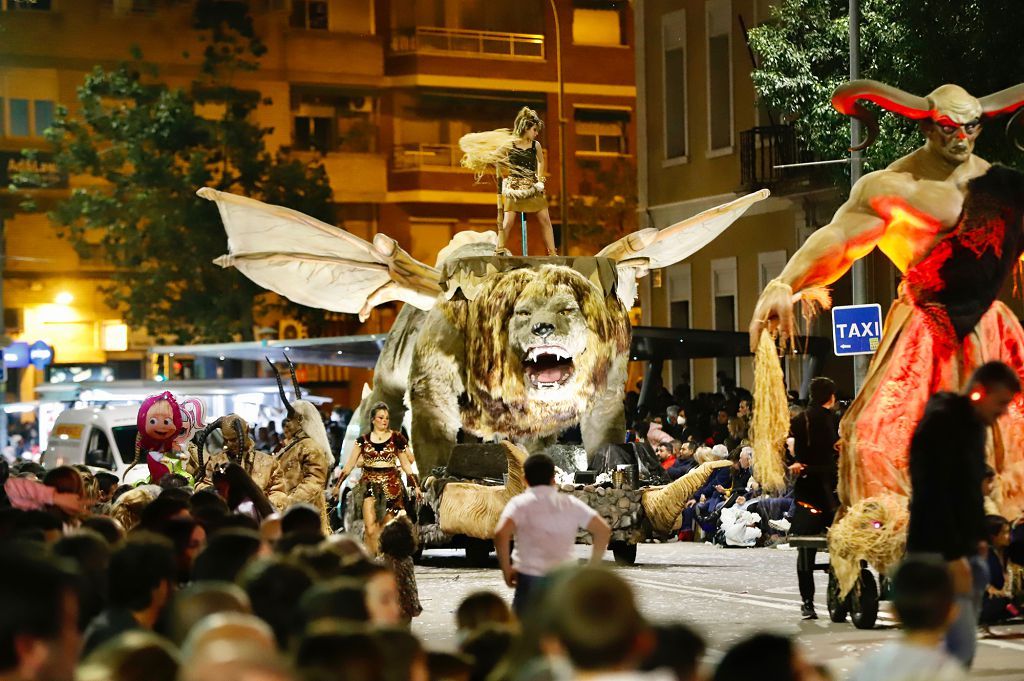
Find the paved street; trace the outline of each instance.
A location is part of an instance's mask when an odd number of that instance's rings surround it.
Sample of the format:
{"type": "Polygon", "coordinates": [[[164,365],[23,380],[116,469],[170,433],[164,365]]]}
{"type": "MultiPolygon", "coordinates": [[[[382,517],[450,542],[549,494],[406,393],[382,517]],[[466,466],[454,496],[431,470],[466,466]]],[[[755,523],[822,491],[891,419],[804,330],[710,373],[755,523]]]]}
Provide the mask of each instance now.
{"type": "MultiPolygon", "coordinates": [[[[850,624],[829,623],[825,601],[826,574],[817,573],[819,621],[801,622],[795,575],[796,551],[779,549],[725,549],[703,544],[641,544],[636,566],[617,569],[635,586],[642,611],[653,620],[683,620],[703,633],[710,649],[709,660],[714,661],[729,645],[751,632],[767,629],[799,637],[811,660],[829,665],[837,681],[841,681],[861,656],[899,635],[883,602],[878,627],[870,631],[857,630],[850,624]]],[[[416,575],[425,612],[416,622],[413,629],[435,650],[455,647],[454,611],[461,599],[475,590],[492,589],[511,599],[511,591],[505,587],[495,560],[492,569],[464,568],[460,551],[428,552],[416,575]]],[[[972,679],[1024,680],[1024,625],[995,628],[998,638],[981,640],[972,679]]],[[[586,556],[587,547],[577,547],[580,557],[586,556]]]]}

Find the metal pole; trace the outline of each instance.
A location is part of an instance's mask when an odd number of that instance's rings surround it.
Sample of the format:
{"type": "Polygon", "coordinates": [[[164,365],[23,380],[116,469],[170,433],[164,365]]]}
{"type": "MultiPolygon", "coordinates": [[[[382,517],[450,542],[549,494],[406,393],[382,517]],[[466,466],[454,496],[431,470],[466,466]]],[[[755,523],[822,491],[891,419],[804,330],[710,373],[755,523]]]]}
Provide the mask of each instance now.
{"type": "MultiPolygon", "coordinates": [[[[0,454],[8,446],[8,418],[4,406],[6,401],[7,383],[7,372],[3,371],[3,381],[0,385],[0,454]]],[[[4,309],[3,278],[6,268],[5,219],[4,215],[0,211],[0,311],[4,309]]],[[[6,337],[6,326],[5,321],[0,323],[0,336],[6,337]]],[[[41,428],[42,424],[37,422],[37,428],[41,428]]],[[[5,361],[0,356],[0,362],[5,361]]]]}
{"type": "Polygon", "coordinates": [[[521,219],[522,250],[522,254],[524,257],[528,256],[527,229],[526,213],[522,211],[520,215],[521,219]]]}
{"type": "Polygon", "coordinates": [[[561,231],[562,251],[564,255],[569,255],[568,193],[567,182],[567,165],[565,132],[566,120],[564,114],[564,84],[562,66],[561,41],[559,17],[555,0],[549,0],[554,20],[557,80],[558,80],[558,112],[559,134],[560,191],[559,200],[561,231]]]}
{"type": "MultiPolygon", "coordinates": [[[[850,80],[859,79],[859,0],[849,0],[849,41],[850,63],[850,80]]],[[[853,305],[868,303],[866,273],[866,264],[862,258],[855,261],[851,271],[853,305]]],[[[859,393],[866,375],[869,361],[869,355],[856,355],[854,359],[854,385],[855,393],[859,393]]],[[[850,174],[852,188],[861,177],[861,151],[852,151],[851,155],[850,174]]],[[[851,117],[851,128],[850,133],[851,147],[858,145],[861,138],[861,127],[859,119],[851,117]]]]}

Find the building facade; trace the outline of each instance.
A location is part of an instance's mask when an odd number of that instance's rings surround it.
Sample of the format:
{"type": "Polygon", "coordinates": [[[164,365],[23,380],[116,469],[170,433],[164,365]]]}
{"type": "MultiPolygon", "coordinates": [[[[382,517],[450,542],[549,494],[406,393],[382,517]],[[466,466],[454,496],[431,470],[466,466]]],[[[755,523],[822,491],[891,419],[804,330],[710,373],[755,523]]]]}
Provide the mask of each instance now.
{"type": "MultiPolygon", "coordinates": [[[[756,189],[767,188],[773,193],[692,258],[648,279],[641,287],[643,323],[657,326],[746,331],[759,293],[814,230],[828,222],[846,193],[834,187],[832,166],[795,165],[818,161],[803,150],[789,125],[757,103],[751,75],[757,59],[746,42],[746,31],[770,19],[771,0],[637,0],[634,4],[638,50],[637,55],[638,180],[641,220],[648,226],[662,228],[756,189]]],[[[663,375],[667,386],[690,382],[693,393],[716,391],[722,378],[753,389],[752,358],[722,358],[672,362],[663,375]]],[[[889,266],[873,257],[868,263],[870,297],[891,301],[895,280],[889,266]]],[[[852,360],[833,360],[819,369],[839,379],[841,389],[852,390],[852,360]]],[[[785,363],[790,388],[798,391],[807,375],[805,360],[794,356],[785,363]]],[[[833,285],[834,304],[849,304],[850,295],[848,275],[833,285]]],[[[815,335],[830,336],[827,314],[805,331],[815,335]]]]}
{"type": "MultiPolygon", "coordinates": [[[[339,226],[366,239],[379,231],[392,235],[414,256],[433,265],[436,253],[457,231],[494,229],[496,195],[493,181],[476,182],[472,174],[459,166],[458,138],[468,131],[510,126],[520,106],[536,108],[546,125],[540,140],[547,152],[549,202],[558,240],[570,252],[591,253],[599,246],[574,237],[569,202],[585,202],[603,191],[593,178],[601,169],[628,169],[631,177],[636,155],[633,13],[626,2],[587,0],[524,0],[511,4],[482,0],[254,0],[249,3],[256,31],[268,48],[258,71],[237,73],[236,85],[260,91],[259,124],[272,128],[267,146],[326,166],[330,177],[339,226]]],[[[95,65],[110,66],[126,59],[135,44],[169,84],[185,87],[195,79],[202,46],[191,27],[192,1],[167,0],[0,0],[0,156],[6,180],[20,168],[22,148],[39,149],[38,170],[49,171],[43,134],[59,104],[76,111],[76,88],[95,65]]],[[[42,210],[25,213],[18,195],[0,199],[7,255],[3,276],[6,333],[17,339],[44,340],[56,349],[56,365],[49,376],[133,378],[171,369],[151,366],[145,352],[155,341],[141,329],[127,328],[119,311],[107,308],[100,290],[111,274],[109,264],[81,259],[42,212],[87,179],[53,177],[47,188],[27,189],[42,210]]],[[[353,404],[368,373],[358,370],[307,367],[309,381],[326,388],[348,386],[337,398],[353,404]]],[[[337,327],[348,333],[386,331],[396,311],[393,307],[377,311],[366,326],[339,316],[337,327]]],[[[303,332],[292,320],[271,320],[270,332],[286,337],[303,332]]],[[[25,400],[42,375],[29,370],[17,379],[25,400]]],[[[530,253],[543,252],[539,232],[530,224],[530,253]]]]}

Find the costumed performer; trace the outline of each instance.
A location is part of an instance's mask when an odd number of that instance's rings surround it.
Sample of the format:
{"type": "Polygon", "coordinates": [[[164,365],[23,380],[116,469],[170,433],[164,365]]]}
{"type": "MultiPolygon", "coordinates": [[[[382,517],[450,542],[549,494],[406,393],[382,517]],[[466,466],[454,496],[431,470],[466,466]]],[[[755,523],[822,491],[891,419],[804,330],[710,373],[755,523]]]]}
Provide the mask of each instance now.
{"type": "Polygon", "coordinates": [[[324,495],[328,473],[333,463],[329,442],[323,420],[316,406],[303,398],[291,361],[285,356],[288,363],[296,399],[289,402],[286,396],[281,378],[273,362],[267,359],[276,376],[280,393],[287,412],[283,425],[283,446],[278,454],[271,473],[268,492],[269,500],[278,511],[284,511],[290,506],[301,503],[310,504],[320,512],[324,536],[331,534],[324,495]]]}
{"type": "Polygon", "coordinates": [[[404,471],[417,496],[421,495],[419,481],[413,469],[413,455],[411,447],[406,439],[400,432],[390,429],[389,409],[385,403],[381,402],[372,406],[369,412],[372,424],[370,431],[358,437],[347,459],[336,486],[336,496],[346,478],[358,467],[362,472],[362,480],[359,491],[355,496],[357,501],[362,497],[361,505],[364,521],[364,544],[373,556],[378,553],[378,540],[381,529],[404,510],[406,493],[400,471],[404,471]]]}
{"type": "Polygon", "coordinates": [[[545,157],[543,149],[537,139],[543,124],[536,112],[528,107],[523,107],[516,116],[512,130],[506,128],[464,135],[459,143],[464,154],[462,165],[475,171],[478,178],[494,170],[500,185],[499,208],[499,228],[496,254],[507,256],[512,255],[505,245],[518,213],[535,214],[541,226],[547,256],[557,256],[552,226],[545,194],[545,157]]]}
{"type": "Polygon", "coordinates": [[[251,480],[256,489],[265,494],[268,489],[275,461],[274,456],[255,449],[255,444],[246,421],[236,414],[229,414],[215,420],[203,429],[191,454],[188,465],[188,469],[195,479],[195,490],[215,485],[215,471],[222,470],[230,464],[237,464],[251,480]]]}
{"type": "MultiPolygon", "coordinates": [[[[1002,360],[1024,377],[1024,332],[1012,311],[996,298],[1024,250],[1024,176],[1014,170],[991,165],[972,153],[984,120],[1024,107],[1024,84],[977,99],[957,85],[944,85],[922,98],[874,81],[858,80],[838,87],[831,104],[842,113],[862,119],[869,131],[863,149],[877,138],[877,119],[859,102],[864,99],[919,122],[927,143],[884,169],[864,175],[852,188],[850,196],[828,224],[815,232],[760,295],[750,326],[752,346],[757,345],[762,330],[778,328],[783,340],[794,336],[793,303],[819,293],[877,246],[903,274],[898,297],[888,313],[881,342],[871,362],[862,390],[841,421],[839,496],[844,508],[883,494],[909,495],[908,463],[910,439],[931,394],[944,390],[958,392],[976,367],[988,360],[1002,360]]],[[[1016,517],[1024,507],[1024,401],[1019,396],[993,427],[989,461],[1000,477],[1001,495],[996,500],[1006,517],[1016,517]]]]}

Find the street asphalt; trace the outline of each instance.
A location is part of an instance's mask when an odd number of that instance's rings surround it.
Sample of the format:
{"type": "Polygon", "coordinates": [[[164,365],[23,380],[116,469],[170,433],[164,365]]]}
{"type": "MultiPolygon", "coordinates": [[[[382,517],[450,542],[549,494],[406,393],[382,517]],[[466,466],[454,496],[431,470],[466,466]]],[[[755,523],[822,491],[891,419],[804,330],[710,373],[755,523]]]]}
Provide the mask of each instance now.
{"type": "MultiPolygon", "coordinates": [[[[652,621],[683,621],[704,635],[709,651],[705,662],[710,665],[732,644],[752,633],[767,630],[797,637],[810,661],[827,665],[836,681],[844,680],[860,658],[900,635],[884,601],[875,630],[858,630],[850,623],[830,623],[825,603],[826,573],[816,573],[818,621],[801,621],[795,573],[796,551],[783,548],[727,549],[703,543],[641,544],[635,566],[616,567],[609,551],[605,564],[615,569],[633,585],[642,611],[652,621]]],[[[467,568],[461,551],[428,551],[416,573],[424,612],[412,625],[430,650],[453,650],[456,646],[454,612],[461,600],[476,590],[493,590],[511,601],[511,590],[506,587],[493,556],[490,568],[467,568]]],[[[999,681],[1024,681],[1024,623],[993,628],[994,636],[981,638],[971,678],[999,681]]],[[[589,547],[577,546],[579,557],[589,556],[589,547]]]]}

